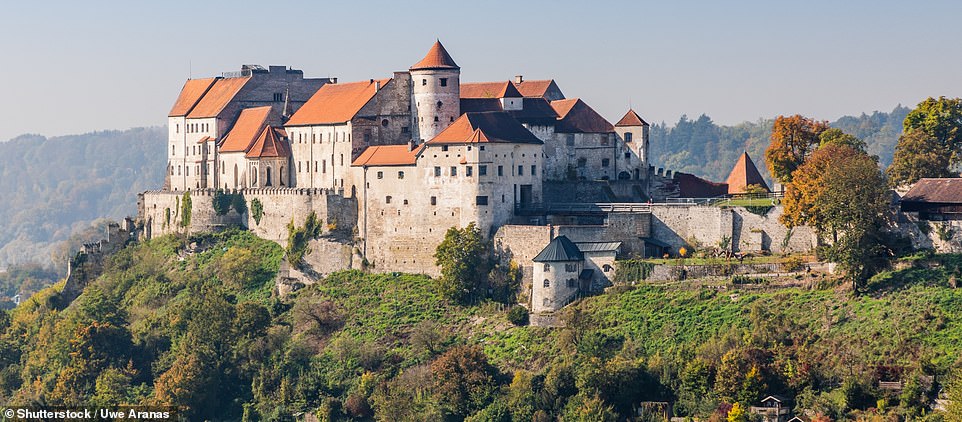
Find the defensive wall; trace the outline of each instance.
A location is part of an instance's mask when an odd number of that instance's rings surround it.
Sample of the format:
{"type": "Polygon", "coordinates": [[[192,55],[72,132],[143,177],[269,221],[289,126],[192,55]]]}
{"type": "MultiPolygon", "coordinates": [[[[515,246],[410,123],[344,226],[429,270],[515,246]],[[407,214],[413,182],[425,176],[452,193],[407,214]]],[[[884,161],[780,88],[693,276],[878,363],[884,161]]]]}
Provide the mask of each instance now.
{"type": "Polygon", "coordinates": [[[63,289],[60,294],[64,303],[69,303],[78,297],[89,282],[99,277],[103,271],[106,258],[123,248],[131,241],[137,241],[136,228],[133,219],[126,218],[120,223],[109,223],[105,231],[105,237],[97,242],[83,244],[81,248],[68,263],[67,272],[63,289]]]}
{"type": "Polygon", "coordinates": [[[349,241],[357,222],[357,204],[355,198],[345,198],[339,192],[325,189],[274,188],[250,188],[223,192],[232,202],[237,196],[244,201],[239,213],[236,203],[230,205],[225,213],[219,215],[214,206],[215,190],[189,190],[190,205],[189,218],[185,218],[184,192],[158,191],[147,191],[140,194],[138,200],[140,218],[144,223],[144,236],[148,238],[173,233],[193,233],[222,230],[227,227],[235,226],[247,228],[259,237],[277,242],[286,247],[288,236],[287,225],[293,221],[296,226],[303,226],[310,213],[315,212],[324,234],[340,233],[342,240],[349,241]],[[255,198],[261,205],[262,212],[258,220],[254,207],[255,198]]]}

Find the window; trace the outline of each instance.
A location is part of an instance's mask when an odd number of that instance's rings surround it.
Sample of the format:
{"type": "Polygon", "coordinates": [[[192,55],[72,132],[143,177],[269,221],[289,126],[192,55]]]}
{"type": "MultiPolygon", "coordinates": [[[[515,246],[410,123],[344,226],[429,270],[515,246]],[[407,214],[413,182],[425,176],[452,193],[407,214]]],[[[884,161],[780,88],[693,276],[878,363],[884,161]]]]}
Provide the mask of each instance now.
{"type": "Polygon", "coordinates": [[[404,199],[403,202],[404,205],[408,205],[408,200],[406,199],[404,199]]]}
{"type": "Polygon", "coordinates": [[[370,143],[371,139],[371,133],[369,132],[365,132],[363,135],[364,142],[366,143],[370,143]]]}
{"type": "Polygon", "coordinates": [[[543,287],[545,288],[549,288],[550,286],[550,281],[547,279],[546,278],[543,282],[543,287]]]}
{"type": "Polygon", "coordinates": [[[574,146],[575,141],[574,143],[575,138],[574,134],[567,134],[566,139],[566,145],[569,146],[574,146]]]}
{"type": "Polygon", "coordinates": [[[441,167],[439,166],[435,166],[434,169],[434,176],[436,177],[440,177],[441,175],[441,167]]]}
{"type": "Polygon", "coordinates": [[[322,160],[322,173],[326,173],[326,160],[322,160]]]}
{"type": "Polygon", "coordinates": [[[175,125],[175,133],[179,133],[179,123],[175,125]]]}
{"type": "Polygon", "coordinates": [[[457,168],[456,166],[452,166],[451,168],[450,166],[450,175],[453,176],[457,176],[457,168]]]}
{"type": "Polygon", "coordinates": [[[435,122],[439,122],[439,116],[434,116],[434,120],[435,122]]]}
{"type": "Polygon", "coordinates": [[[604,264],[603,267],[602,266],[604,272],[610,272],[613,268],[612,266],[608,264],[604,264]]]}
{"type": "Polygon", "coordinates": [[[626,160],[630,160],[631,156],[631,154],[630,152],[626,152],[625,151],[624,156],[626,160]]]}
{"type": "Polygon", "coordinates": [[[399,171],[398,174],[398,179],[404,179],[404,173],[403,171],[399,171]]]}
{"type": "Polygon", "coordinates": [[[387,119],[383,119],[381,123],[382,127],[387,127],[389,124],[389,120],[387,119]]]}
{"type": "Polygon", "coordinates": [[[437,197],[435,196],[431,196],[430,199],[430,204],[433,205],[437,205],[437,197]]]}
{"type": "Polygon", "coordinates": [[[483,151],[485,150],[485,146],[484,145],[480,145],[482,146],[479,146],[479,150],[483,151]]]}
{"type": "Polygon", "coordinates": [[[175,152],[175,145],[172,145],[171,148],[171,155],[176,155],[175,152]]]}
{"type": "Polygon", "coordinates": [[[631,132],[627,132],[624,134],[624,138],[625,142],[632,142],[632,136],[633,134],[631,132]]]}
{"type": "Polygon", "coordinates": [[[407,134],[410,133],[410,128],[407,126],[403,126],[401,129],[401,133],[403,134],[407,134]]]}
{"type": "Polygon", "coordinates": [[[522,176],[523,174],[523,166],[519,165],[517,169],[517,174],[518,176],[522,176]]]}
{"type": "Polygon", "coordinates": [[[344,166],[344,155],[342,154],[340,154],[340,165],[344,166]]]}
{"type": "Polygon", "coordinates": [[[536,175],[537,171],[537,169],[536,165],[532,165],[531,168],[531,175],[534,176],[536,175]]]}
{"type": "Polygon", "coordinates": [[[279,102],[283,101],[283,94],[281,93],[274,93],[273,96],[273,101],[275,102],[279,102]]]}
{"type": "Polygon", "coordinates": [[[468,178],[469,177],[473,176],[473,167],[471,166],[466,166],[465,170],[465,174],[468,178]]]}
{"type": "Polygon", "coordinates": [[[546,272],[550,272],[550,265],[549,263],[545,263],[543,269],[546,272]]]}
{"type": "Polygon", "coordinates": [[[500,164],[497,168],[497,172],[499,177],[504,175],[503,170],[503,166],[501,165],[500,164]]]}
{"type": "Polygon", "coordinates": [[[442,147],[442,151],[448,151],[448,145],[443,145],[442,147]]]}
{"type": "Polygon", "coordinates": [[[436,104],[437,109],[441,109],[443,105],[443,102],[439,101],[436,104]]]}
{"type": "Polygon", "coordinates": [[[422,86],[426,86],[427,84],[427,79],[422,79],[422,86]]]}
{"type": "Polygon", "coordinates": [[[571,278],[570,278],[566,280],[566,284],[568,288],[572,288],[576,287],[576,283],[575,279],[571,278]]]}
{"type": "Polygon", "coordinates": [[[441,78],[439,79],[440,83],[440,86],[445,87],[443,86],[447,86],[447,78],[441,78]]]}
{"type": "Polygon", "coordinates": [[[484,206],[488,205],[488,197],[486,196],[477,196],[476,199],[476,205],[479,205],[484,206]]]}
{"type": "Polygon", "coordinates": [[[383,179],[383,171],[378,171],[376,177],[377,175],[377,179],[383,179]]]}
{"type": "Polygon", "coordinates": [[[600,145],[605,146],[609,145],[609,138],[607,137],[603,137],[600,141],[600,145]]]}
{"type": "Polygon", "coordinates": [[[390,204],[392,199],[392,197],[390,196],[386,196],[385,202],[388,204],[390,204]]]}
{"type": "Polygon", "coordinates": [[[487,166],[485,165],[479,165],[478,170],[479,177],[480,176],[486,176],[487,172],[487,166]]]}
{"type": "Polygon", "coordinates": [[[568,272],[576,272],[577,270],[577,264],[573,263],[566,263],[565,266],[565,271],[568,272]]]}
{"type": "Polygon", "coordinates": [[[610,159],[606,158],[604,158],[603,160],[602,158],[601,165],[603,167],[609,167],[610,163],[610,159]]]}

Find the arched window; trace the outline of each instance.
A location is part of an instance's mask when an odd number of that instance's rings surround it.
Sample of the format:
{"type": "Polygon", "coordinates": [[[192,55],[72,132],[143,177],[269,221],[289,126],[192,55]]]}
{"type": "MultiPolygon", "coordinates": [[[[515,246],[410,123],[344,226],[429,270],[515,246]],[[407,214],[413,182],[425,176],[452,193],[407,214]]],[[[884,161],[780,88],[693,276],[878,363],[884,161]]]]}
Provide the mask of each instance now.
{"type": "Polygon", "coordinates": [[[441,101],[438,101],[436,104],[437,108],[440,109],[442,108],[443,104],[441,101]]]}
{"type": "Polygon", "coordinates": [[[280,186],[285,186],[284,176],[285,174],[285,170],[284,166],[281,166],[280,169],[279,178],[280,186]]]}
{"type": "Polygon", "coordinates": [[[233,175],[234,185],[235,188],[238,187],[238,167],[236,163],[235,163],[233,171],[233,175]]]}
{"type": "Polygon", "coordinates": [[[256,188],[257,184],[257,176],[258,172],[256,167],[251,167],[251,186],[256,188]]]}
{"type": "Polygon", "coordinates": [[[547,279],[546,278],[543,282],[543,287],[545,288],[549,288],[550,286],[550,281],[547,279]]]}
{"type": "Polygon", "coordinates": [[[270,187],[272,186],[271,169],[271,168],[269,165],[266,170],[266,182],[265,186],[270,187]]]}
{"type": "Polygon", "coordinates": [[[544,271],[546,272],[550,271],[550,265],[549,263],[545,263],[544,266],[544,271]]]}
{"type": "Polygon", "coordinates": [[[176,155],[175,152],[175,145],[171,145],[171,155],[176,155]]]}

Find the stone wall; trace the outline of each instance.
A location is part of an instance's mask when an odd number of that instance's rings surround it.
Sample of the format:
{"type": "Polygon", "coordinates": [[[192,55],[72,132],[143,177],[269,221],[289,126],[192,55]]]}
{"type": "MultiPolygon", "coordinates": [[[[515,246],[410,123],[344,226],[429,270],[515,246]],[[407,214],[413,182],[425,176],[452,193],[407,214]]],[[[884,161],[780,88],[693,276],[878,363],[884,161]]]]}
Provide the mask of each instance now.
{"type": "Polygon", "coordinates": [[[665,205],[652,205],[652,237],[669,244],[675,254],[680,247],[718,247],[727,238],[732,250],[736,252],[766,251],[776,253],[809,252],[816,246],[814,233],[809,227],[797,227],[790,231],[777,220],[782,212],[781,206],[776,206],[763,215],[757,215],[742,207],[733,207],[665,205]]]}
{"type": "Polygon", "coordinates": [[[228,227],[240,227],[247,228],[260,237],[286,245],[288,235],[287,224],[293,221],[297,226],[302,226],[311,212],[315,213],[322,224],[324,233],[335,231],[342,233],[342,238],[349,238],[357,223],[357,205],[355,199],[343,197],[329,190],[284,188],[262,188],[236,191],[244,197],[247,212],[239,214],[232,208],[224,215],[218,215],[213,207],[214,190],[195,190],[190,192],[191,206],[190,224],[186,227],[181,225],[183,218],[182,211],[183,192],[148,191],[139,195],[140,218],[145,224],[144,235],[148,238],[173,233],[194,233],[221,230],[228,227]],[[264,211],[259,223],[255,221],[251,208],[251,201],[256,198],[261,202],[264,211]]]}
{"type": "Polygon", "coordinates": [[[89,282],[97,278],[103,271],[106,258],[118,251],[137,238],[136,228],[133,221],[129,218],[125,218],[121,223],[109,223],[105,231],[105,237],[97,242],[84,244],[81,248],[68,263],[67,273],[61,296],[63,303],[69,303],[78,297],[89,282]]]}

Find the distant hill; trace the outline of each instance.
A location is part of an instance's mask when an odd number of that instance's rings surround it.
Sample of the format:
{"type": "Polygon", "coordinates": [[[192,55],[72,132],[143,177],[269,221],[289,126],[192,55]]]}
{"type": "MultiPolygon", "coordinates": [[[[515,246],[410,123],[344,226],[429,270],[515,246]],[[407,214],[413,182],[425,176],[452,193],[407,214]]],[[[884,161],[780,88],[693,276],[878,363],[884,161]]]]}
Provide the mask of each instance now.
{"type": "MultiPolygon", "coordinates": [[[[718,126],[707,115],[702,115],[695,120],[683,115],[673,127],[663,123],[652,125],[650,139],[650,161],[657,167],[694,174],[715,181],[724,181],[743,150],[748,152],[768,182],[772,180],[764,164],[764,151],[768,145],[774,118],[742,123],[734,126],[718,126]]],[[[829,124],[865,140],[870,154],[879,156],[881,166],[886,167],[891,163],[895,145],[902,130],[902,123],[910,109],[899,105],[888,113],[876,111],[870,115],[864,113],[859,116],[845,116],[829,124]]]]}
{"type": "Polygon", "coordinates": [[[17,264],[35,262],[48,266],[55,263],[58,271],[63,271],[64,262],[54,262],[50,259],[55,243],[70,239],[71,234],[93,235],[91,225],[100,218],[118,219],[136,213],[136,193],[147,189],[161,187],[164,178],[166,127],[150,127],[47,138],[39,135],[24,135],[0,144],[0,268],[17,264]]]}

